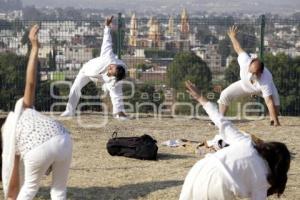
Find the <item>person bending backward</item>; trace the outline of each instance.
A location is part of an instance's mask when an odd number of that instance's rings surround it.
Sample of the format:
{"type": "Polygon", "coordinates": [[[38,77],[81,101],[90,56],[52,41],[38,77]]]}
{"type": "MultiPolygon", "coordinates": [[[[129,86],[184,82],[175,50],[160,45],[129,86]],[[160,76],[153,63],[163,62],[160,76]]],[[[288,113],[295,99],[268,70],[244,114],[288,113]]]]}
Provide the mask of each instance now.
{"type": "Polygon", "coordinates": [[[105,82],[102,87],[104,91],[109,91],[113,107],[113,113],[116,118],[125,119],[126,115],[124,111],[122,88],[122,84],[116,82],[118,82],[125,78],[126,74],[127,67],[124,62],[116,58],[116,56],[113,52],[112,45],[112,40],[110,32],[110,25],[114,16],[110,16],[112,17],[106,19],[103,40],[100,56],[91,60],[84,64],[82,68],[76,78],[70,90],[69,99],[66,108],[65,112],[62,113],[61,116],[73,116],[81,95],[81,89],[91,81],[103,80],[105,82]]]}
{"type": "Polygon", "coordinates": [[[186,85],[188,91],[203,107],[211,119],[220,130],[220,134],[230,142],[230,145],[212,154],[208,154],[201,160],[196,163],[189,172],[185,179],[180,196],[180,200],[230,200],[238,198],[250,198],[253,200],[265,200],[268,196],[273,194],[282,195],[285,189],[287,180],[287,174],[290,164],[290,153],[285,144],[278,142],[264,142],[254,143],[250,136],[239,131],[230,121],[226,120],[222,114],[218,112],[217,106],[207,100],[197,89],[194,84],[188,81],[186,85]]]}
{"type": "Polygon", "coordinates": [[[219,110],[221,114],[225,115],[229,105],[233,100],[239,97],[256,94],[254,95],[262,96],[264,99],[268,108],[271,120],[271,125],[279,126],[280,124],[278,116],[280,101],[277,89],[273,81],[271,72],[269,71],[259,59],[254,59],[250,58],[248,54],[244,51],[237,40],[237,36],[238,30],[236,26],[231,26],[233,27],[229,28],[228,35],[231,40],[234,49],[238,55],[238,61],[240,68],[240,80],[232,84],[222,91],[220,97],[218,101],[219,105],[219,110]]]}
{"type": "Polygon", "coordinates": [[[52,169],[52,176],[51,199],[56,200],[66,200],[66,187],[72,154],[72,141],[70,136],[68,130],[64,128],[62,124],[48,117],[41,114],[33,108],[35,99],[36,78],[39,46],[38,39],[39,26],[35,25],[31,29],[29,33],[29,39],[32,45],[27,67],[25,89],[23,98],[17,101],[14,112],[10,112],[2,128],[3,150],[2,156],[3,160],[2,180],[5,199],[14,200],[30,200],[34,198],[39,188],[39,184],[42,177],[50,169],[52,169]]]}

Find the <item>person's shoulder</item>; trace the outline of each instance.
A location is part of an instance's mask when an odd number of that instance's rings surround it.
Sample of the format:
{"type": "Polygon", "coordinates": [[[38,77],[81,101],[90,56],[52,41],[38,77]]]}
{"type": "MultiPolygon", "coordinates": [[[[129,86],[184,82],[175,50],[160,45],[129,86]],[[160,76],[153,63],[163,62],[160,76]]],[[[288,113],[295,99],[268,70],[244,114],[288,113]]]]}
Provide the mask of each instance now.
{"type": "Polygon", "coordinates": [[[264,68],[261,79],[262,83],[270,83],[268,82],[272,81],[273,77],[272,74],[267,67],[264,67],[264,68]]]}
{"type": "Polygon", "coordinates": [[[251,58],[248,53],[247,53],[244,51],[238,54],[238,60],[239,64],[248,64],[248,63],[251,59],[251,58]]]}

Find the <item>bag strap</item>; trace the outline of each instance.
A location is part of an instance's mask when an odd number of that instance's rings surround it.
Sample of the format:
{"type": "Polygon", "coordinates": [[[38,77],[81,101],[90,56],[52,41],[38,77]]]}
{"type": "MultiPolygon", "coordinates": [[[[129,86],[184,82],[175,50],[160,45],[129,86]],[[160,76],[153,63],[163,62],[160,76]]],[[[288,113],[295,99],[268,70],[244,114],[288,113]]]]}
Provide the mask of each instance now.
{"type": "Polygon", "coordinates": [[[111,137],[114,138],[116,138],[118,135],[117,131],[114,131],[111,137]]]}

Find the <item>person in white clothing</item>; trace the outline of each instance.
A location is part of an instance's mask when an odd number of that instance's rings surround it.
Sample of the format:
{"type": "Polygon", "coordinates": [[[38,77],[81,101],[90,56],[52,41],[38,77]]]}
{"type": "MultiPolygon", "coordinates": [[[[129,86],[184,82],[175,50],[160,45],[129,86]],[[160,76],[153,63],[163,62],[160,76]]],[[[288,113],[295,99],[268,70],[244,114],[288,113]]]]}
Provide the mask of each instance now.
{"type": "Polygon", "coordinates": [[[250,135],[240,132],[230,121],[226,120],[222,114],[218,112],[217,106],[207,100],[189,80],[186,84],[187,89],[191,96],[195,98],[203,107],[211,119],[219,129],[221,135],[231,144],[212,154],[208,154],[201,160],[196,163],[189,172],[185,179],[180,196],[180,200],[230,200],[240,198],[251,198],[251,200],[265,200],[269,195],[276,194],[279,196],[284,192],[288,178],[287,174],[290,164],[290,153],[285,144],[278,142],[264,142],[254,143],[250,135]]]}
{"type": "Polygon", "coordinates": [[[104,81],[103,90],[108,91],[110,95],[111,100],[113,107],[113,113],[116,118],[127,118],[124,109],[123,100],[122,85],[119,81],[125,78],[126,74],[127,67],[125,63],[121,60],[117,58],[115,54],[113,53],[111,31],[110,25],[113,19],[113,15],[112,17],[106,19],[102,46],[100,56],[91,60],[84,64],[82,68],[76,78],[70,90],[69,99],[67,104],[66,109],[60,116],[75,116],[75,111],[81,95],[81,89],[91,81],[100,80],[104,81]]]}
{"type": "Polygon", "coordinates": [[[3,146],[2,159],[3,164],[2,175],[2,179],[4,195],[4,200],[32,200],[38,191],[40,182],[44,174],[52,172],[51,200],[66,200],[66,189],[68,174],[72,156],[72,140],[67,129],[63,125],[51,118],[41,114],[33,108],[35,99],[36,77],[38,58],[38,52],[39,48],[38,35],[39,27],[36,25],[31,28],[29,35],[29,39],[32,46],[27,67],[25,89],[23,98],[17,101],[14,112],[10,112],[1,130],[3,146]]]}
{"type": "Polygon", "coordinates": [[[280,124],[278,117],[280,101],[277,89],[273,81],[272,75],[270,71],[265,67],[263,62],[256,58],[252,59],[242,48],[237,39],[238,28],[235,25],[228,30],[228,35],[231,40],[234,49],[238,55],[238,61],[240,68],[240,80],[232,84],[222,91],[220,97],[218,101],[219,105],[219,110],[221,114],[225,115],[228,109],[229,104],[235,99],[239,97],[246,96],[255,95],[262,96],[264,99],[268,108],[271,120],[271,125],[279,126],[280,124]]]}

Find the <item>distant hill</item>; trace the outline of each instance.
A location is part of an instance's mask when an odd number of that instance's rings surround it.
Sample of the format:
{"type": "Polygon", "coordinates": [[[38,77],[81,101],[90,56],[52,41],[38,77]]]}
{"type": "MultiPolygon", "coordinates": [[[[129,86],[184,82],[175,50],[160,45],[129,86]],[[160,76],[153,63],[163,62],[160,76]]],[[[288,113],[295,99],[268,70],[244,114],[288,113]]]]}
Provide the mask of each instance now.
{"type": "Polygon", "coordinates": [[[245,0],[184,0],[186,1],[178,0],[62,0],[23,0],[23,5],[34,5],[40,7],[48,6],[53,7],[65,7],[72,6],[76,8],[86,8],[109,9],[125,10],[128,11],[134,10],[147,11],[147,10],[161,12],[162,14],[167,13],[173,12],[177,12],[185,7],[191,12],[199,11],[216,12],[230,12],[263,13],[269,13],[288,14],[300,11],[300,0],[251,0],[253,1],[245,0]]]}
{"type": "Polygon", "coordinates": [[[13,10],[17,10],[22,8],[22,4],[21,0],[0,0],[0,11],[13,10]]]}

